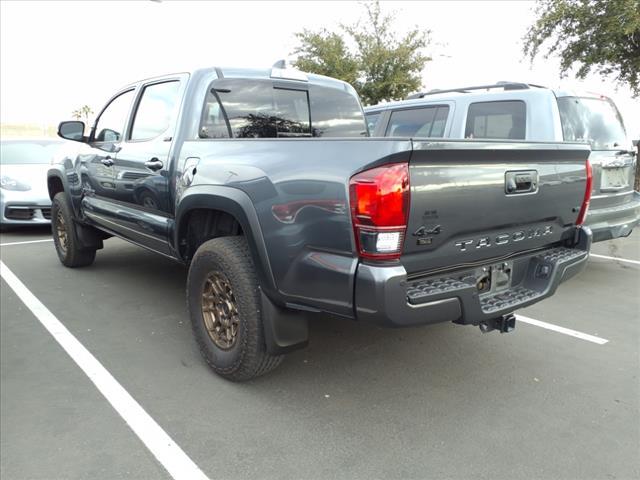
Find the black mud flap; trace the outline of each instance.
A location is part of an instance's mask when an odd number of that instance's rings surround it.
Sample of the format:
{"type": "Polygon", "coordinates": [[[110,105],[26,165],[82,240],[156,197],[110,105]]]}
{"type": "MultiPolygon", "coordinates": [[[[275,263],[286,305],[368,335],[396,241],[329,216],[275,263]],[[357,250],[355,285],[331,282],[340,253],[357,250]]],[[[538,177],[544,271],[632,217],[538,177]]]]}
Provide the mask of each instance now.
{"type": "Polygon", "coordinates": [[[81,246],[82,250],[99,250],[103,248],[103,240],[99,231],[93,228],[83,225],[76,220],[75,225],[76,235],[78,242],[81,246]]]}
{"type": "Polygon", "coordinates": [[[282,308],[276,305],[261,291],[262,316],[265,340],[267,352],[274,355],[284,354],[304,347],[308,345],[308,321],[304,312],[282,308]]]}

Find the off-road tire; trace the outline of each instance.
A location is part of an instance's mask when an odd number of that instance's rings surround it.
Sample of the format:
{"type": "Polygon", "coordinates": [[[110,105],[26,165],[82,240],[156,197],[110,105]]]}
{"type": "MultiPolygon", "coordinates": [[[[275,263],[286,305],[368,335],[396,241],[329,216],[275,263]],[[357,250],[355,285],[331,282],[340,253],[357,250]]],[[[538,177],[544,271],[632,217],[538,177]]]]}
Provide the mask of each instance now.
{"type": "Polygon", "coordinates": [[[73,213],[64,192],[59,192],[55,196],[52,202],[51,221],[52,233],[57,254],[62,264],[68,267],[72,268],[88,266],[94,262],[97,250],[85,247],[82,247],[78,239],[77,226],[73,218],[73,213]],[[65,231],[64,240],[60,232],[61,227],[65,231]]]}
{"type": "Polygon", "coordinates": [[[187,304],[193,331],[201,352],[208,364],[217,374],[231,381],[245,381],[264,374],[274,369],[281,363],[283,356],[272,355],[267,352],[264,338],[259,286],[255,270],[245,238],[241,236],[229,236],[208,240],[199,247],[190,265],[187,282],[187,304]],[[206,326],[203,311],[203,295],[207,282],[216,272],[220,272],[228,282],[235,301],[237,313],[237,332],[233,345],[225,349],[216,344],[206,326]]]}

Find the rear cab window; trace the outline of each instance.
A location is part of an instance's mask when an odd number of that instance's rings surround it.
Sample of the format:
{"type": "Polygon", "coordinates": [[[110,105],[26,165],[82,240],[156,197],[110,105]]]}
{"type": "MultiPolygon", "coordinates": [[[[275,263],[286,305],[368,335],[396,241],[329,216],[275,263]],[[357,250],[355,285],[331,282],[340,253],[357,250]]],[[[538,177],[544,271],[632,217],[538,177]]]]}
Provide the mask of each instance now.
{"type": "Polygon", "coordinates": [[[382,114],[382,112],[377,112],[373,113],[367,113],[366,116],[366,121],[369,134],[371,134],[374,132],[379,120],[382,114]]]}
{"type": "Polygon", "coordinates": [[[606,98],[561,97],[557,98],[561,121],[564,141],[588,142],[593,150],[611,150],[625,148],[629,144],[621,116],[612,101],[606,98]]]}
{"type": "Polygon", "coordinates": [[[210,86],[203,109],[199,131],[199,138],[229,138],[336,137],[359,137],[368,135],[362,109],[357,98],[348,92],[335,88],[313,85],[297,85],[293,83],[284,85],[268,80],[238,79],[218,79],[210,86]]]}
{"type": "Polygon", "coordinates": [[[445,127],[449,111],[449,105],[435,105],[431,106],[393,111],[384,136],[409,137],[423,137],[440,138],[444,136],[445,127]]]}
{"type": "Polygon", "coordinates": [[[470,104],[468,110],[465,131],[465,138],[472,139],[476,138],[487,139],[499,139],[522,140],[526,139],[526,105],[524,101],[518,100],[479,102],[470,104]]]}

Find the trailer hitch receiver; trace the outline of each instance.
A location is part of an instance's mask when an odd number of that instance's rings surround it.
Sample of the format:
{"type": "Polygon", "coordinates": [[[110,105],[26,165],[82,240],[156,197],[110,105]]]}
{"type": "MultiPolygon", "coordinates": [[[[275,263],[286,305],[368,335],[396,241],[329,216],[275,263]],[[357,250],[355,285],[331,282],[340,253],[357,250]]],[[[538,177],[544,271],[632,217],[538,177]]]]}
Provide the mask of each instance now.
{"type": "Polygon", "coordinates": [[[480,322],[479,327],[482,333],[487,333],[497,329],[501,333],[509,333],[515,329],[515,324],[516,318],[514,314],[510,313],[499,317],[487,320],[480,322]]]}

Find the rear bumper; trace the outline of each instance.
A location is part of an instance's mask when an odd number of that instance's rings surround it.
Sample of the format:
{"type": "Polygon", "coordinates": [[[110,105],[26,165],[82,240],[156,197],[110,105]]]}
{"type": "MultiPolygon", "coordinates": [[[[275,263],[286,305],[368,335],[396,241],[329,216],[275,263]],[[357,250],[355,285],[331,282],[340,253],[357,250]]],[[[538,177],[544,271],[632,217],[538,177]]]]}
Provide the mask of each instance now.
{"type": "Polygon", "coordinates": [[[586,217],[585,224],[593,231],[593,241],[595,242],[612,239],[629,235],[633,229],[640,223],[640,193],[633,192],[632,200],[621,205],[603,208],[593,208],[593,203],[590,208],[586,217]]]}
{"type": "Polygon", "coordinates": [[[509,288],[498,293],[480,295],[473,280],[474,270],[465,270],[408,280],[405,269],[401,265],[388,267],[360,264],[357,271],[355,294],[356,319],[391,327],[416,326],[451,321],[456,323],[477,325],[482,321],[498,317],[537,302],[554,294],[559,284],[577,274],[585,267],[591,242],[591,233],[588,228],[578,229],[578,241],[574,248],[558,247],[519,256],[510,260],[513,264],[513,279],[509,288]]]}

